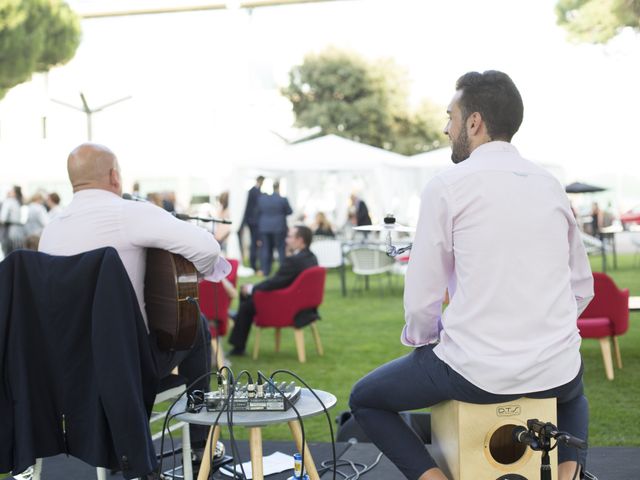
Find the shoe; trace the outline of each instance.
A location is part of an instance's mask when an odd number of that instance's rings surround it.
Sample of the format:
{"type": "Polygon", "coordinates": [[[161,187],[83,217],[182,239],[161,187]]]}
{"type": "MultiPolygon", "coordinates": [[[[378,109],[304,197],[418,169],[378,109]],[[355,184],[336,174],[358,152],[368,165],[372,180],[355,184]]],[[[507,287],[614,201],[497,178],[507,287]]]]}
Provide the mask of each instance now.
{"type": "Polygon", "coordinates": [[[598,480],[596,476],[586,471],[583,471],[581,477],[579,478],[586,480],[598,480]]]}
{"type": "Polygon", "coordinates": [[[245,354],[245,350],[243,349],[238,347],[234,347],[228,354],[230,356],[244,356],[245,354]]]}

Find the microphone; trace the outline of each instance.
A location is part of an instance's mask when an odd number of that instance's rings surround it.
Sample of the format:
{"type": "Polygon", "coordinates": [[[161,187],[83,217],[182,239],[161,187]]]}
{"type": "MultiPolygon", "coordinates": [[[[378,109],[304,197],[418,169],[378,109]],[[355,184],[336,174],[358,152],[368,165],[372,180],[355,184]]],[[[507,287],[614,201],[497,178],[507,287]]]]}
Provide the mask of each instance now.
{"type": "Polygon", "coordinates": [[[562,432],[556,437],[557,441],[561,441],[567,445],[576,448],[584,450],[588,448],[588,443],[583,440],[566,433],[562,432]]]}
{"type": "Polygon", "coordinates": [[[515,442],[520,443],[531,446],[534,449],[539,449],[539,443],[537,438],[533,432],[529,431],[526,427],[520,426],[516,426],[512,431],[512,437],[515,442]]]}
{"type": "Polygon", "coordinates": [[[147,202],[147,200],[142,197],[139,196],[139,195],[127,193],[123,193],[122,196],[123,199],[128,200],[144,202],[147,202]]]}
{"type": "Polygon", "coordinates": [[[231,220],[220,219],[212,217],[207,217],[191,216],[187,214],[179,213],[174,211],[170,213],[178,219],[183,220],[197,220],[203,222],[211,222],[223,224],[232,224],[231,220]]]}
{"type": "Polygon", "coordinates": [[[189,215],[181,213],[175,212],[176,211],[170,213],[175,217],[180,220],[190,220],[193,218],[189,216],[189,215]]]}

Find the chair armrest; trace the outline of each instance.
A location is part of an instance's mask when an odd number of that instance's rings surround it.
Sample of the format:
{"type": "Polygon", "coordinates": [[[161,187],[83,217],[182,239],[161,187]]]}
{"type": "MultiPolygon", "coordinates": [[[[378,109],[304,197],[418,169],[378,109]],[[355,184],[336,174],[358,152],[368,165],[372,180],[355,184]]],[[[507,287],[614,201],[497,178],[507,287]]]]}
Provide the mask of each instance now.
{"type": "Polygon", "coordinates": [[[627,289],[617,291],[619,294],[615,302],[615,308],[611,315],[613,324],[614,335],[622,335],[628,330],[629,324],[629,290],[627,289]]]}

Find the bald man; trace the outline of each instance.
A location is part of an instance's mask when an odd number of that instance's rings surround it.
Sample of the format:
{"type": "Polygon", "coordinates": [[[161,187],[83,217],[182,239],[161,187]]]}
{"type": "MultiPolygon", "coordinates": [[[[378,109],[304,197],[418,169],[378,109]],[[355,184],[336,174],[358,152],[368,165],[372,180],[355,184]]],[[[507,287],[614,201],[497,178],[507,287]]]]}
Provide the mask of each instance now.
{"type": "MultiPolygon", "coordinates": [[[[104,146],[86,142],[74,149],[69,155],[67,165],[69,178],[73,187],[74,195],[72,202],[46,226],[42,234],[39,246],[40,251],[54,255],[73,255],[103,247],[111,246],[117,250],[134,288],[145,323],[147,322],[144,299],[144,281],[146,265],[146,248],[156,248],[166,250],[181,255],[192,262],[199,272],[217,279],[225,277],[230,272],[230,265],[220,255],[220,247],[212,235],[199,227],[177,219],[162,209],[149,203],[128,201],[122,198],[122,183],[119,163],[113,152],[104,146]]],[[[152,347],[156,356],[161,376],[167,375],[176,365],[181,373],[190,384],[210,369],[210,341],[208,328],[202,328],[192,350],[184,352],[160,352],[154,343],[152,347]]],[[[196,447],[206,438],[207,428],[200,430],[192,428],[192,441],[196,447]]],[[[209,380],[205,378],[195,385],[195,389],[207,389],[209,380]]]]}

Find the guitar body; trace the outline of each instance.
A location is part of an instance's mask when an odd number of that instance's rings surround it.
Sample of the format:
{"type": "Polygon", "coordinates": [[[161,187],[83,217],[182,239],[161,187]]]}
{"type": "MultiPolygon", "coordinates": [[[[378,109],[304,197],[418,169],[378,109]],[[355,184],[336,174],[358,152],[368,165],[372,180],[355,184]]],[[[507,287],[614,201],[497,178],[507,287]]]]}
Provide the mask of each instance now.
{"type": "Polygon", "coordinates": [[[158,346],[163,350],[188,350],[193,346],[199,326],[199,312],[196,304],[187,300],[188,296],[198,301],[198,284],[197,271],[191,262],[179,255],[158,249],[148,249],[145,279],[145,297],[146,311],[150,330],[156,334],[158,341],[158,346]]]}

